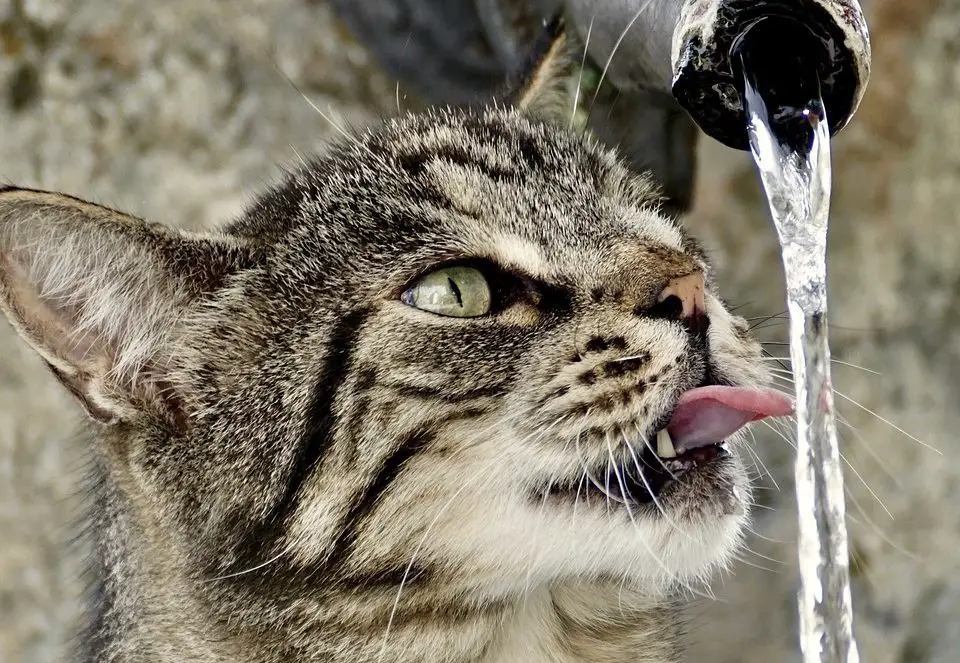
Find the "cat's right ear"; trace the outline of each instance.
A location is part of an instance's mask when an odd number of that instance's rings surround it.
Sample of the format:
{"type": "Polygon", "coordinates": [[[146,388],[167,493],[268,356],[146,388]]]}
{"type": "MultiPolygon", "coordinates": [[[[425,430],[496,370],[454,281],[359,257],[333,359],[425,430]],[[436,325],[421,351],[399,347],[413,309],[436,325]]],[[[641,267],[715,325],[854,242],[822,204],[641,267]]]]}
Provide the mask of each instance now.
{"type": "Polygon", "coordinates": [[[532,51],[508,88],[505,101],[525,113],[549,121],[559,122],[570,118],[574,101],[573,92],[579,70],[579,61],[573,50],[572,42],[564,18],[559,14],[546,23],[532,51]]]}
{"type": "Polygon", "coordinates": [[[179,427],[186,424],[182,395],[171,369],[178,323],[192,304],[214,289],[245,260],[246,249],[229,238],[192,236],[62,194],[13,188],[0,188],[0,308],[22,338],[40,354],[60,381],[75,396],[94,420],[107,424],[129,420],[147,411],[179,427]]]}

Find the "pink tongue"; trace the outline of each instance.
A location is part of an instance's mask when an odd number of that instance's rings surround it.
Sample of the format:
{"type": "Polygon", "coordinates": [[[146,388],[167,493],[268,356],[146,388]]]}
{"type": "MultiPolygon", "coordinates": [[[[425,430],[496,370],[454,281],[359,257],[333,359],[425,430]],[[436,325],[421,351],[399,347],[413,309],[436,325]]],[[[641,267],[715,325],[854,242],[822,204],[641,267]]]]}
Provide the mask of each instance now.
{"type": "Polygon", "coordinates": [[[694,389],[682,394],[667,429],[678,453],[698,447],[721,442],[748,423],[770,417],[791,415],[793,411],[793,400],[777,390],[719,386],[709,386],[694,389]]]}

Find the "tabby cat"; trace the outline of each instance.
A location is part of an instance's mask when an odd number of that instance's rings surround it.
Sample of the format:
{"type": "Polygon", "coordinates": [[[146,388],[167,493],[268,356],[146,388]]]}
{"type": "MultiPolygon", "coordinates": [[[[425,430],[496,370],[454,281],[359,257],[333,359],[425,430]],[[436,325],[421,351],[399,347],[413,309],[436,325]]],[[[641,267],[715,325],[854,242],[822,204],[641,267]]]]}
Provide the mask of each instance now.
{"type": "Polygon", "coordinates": [[[61,194],[10,187],[0,190],[0,309],[87,412],[92,423],[95,499],[91,511],[97,580],[78,661],[287,662],[672,662],[682,658],[682,588],[707,578],[735,554],[747,514],[749,480],[730,443],[749,420],[789,413],[790,402],[767,388],[758,344],[716,296],[705,255],[681,227],[658,212],[656,188],[591,139],[569,129],[568,80],[577,64],[560,20],[551,23],[513,92],[489,107],[436,110],[388,121],[379,129],[346,139],[262,196],[242,217],[218,230],[192,235],[61,194]]]}

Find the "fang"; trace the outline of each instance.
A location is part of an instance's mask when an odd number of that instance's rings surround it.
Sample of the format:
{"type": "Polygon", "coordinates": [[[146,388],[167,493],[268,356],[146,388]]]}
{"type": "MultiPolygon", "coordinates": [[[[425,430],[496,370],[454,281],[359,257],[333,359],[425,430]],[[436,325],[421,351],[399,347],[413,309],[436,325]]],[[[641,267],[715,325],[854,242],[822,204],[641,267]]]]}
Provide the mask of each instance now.
{"type": "Polygon", "coordinates": [[[669,433],[665,428],[657,432],[657,455],[662,458],[673,458],[678,457],[669,433]]]}

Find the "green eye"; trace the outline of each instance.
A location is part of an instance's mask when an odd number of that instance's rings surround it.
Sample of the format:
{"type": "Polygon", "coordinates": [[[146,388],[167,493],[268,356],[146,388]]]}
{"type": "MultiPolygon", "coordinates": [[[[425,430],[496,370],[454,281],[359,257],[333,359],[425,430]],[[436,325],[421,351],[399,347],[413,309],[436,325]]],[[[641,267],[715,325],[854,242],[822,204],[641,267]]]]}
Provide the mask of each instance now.
{"type": "Polygon", "coordinates": [[[455,266],[437,270],[426,275],[402,294],[401,301],[410,306],[436,314],[454,317],[475,317],[484,315],[490,311],[491,303],[491,292],[486,279],[481,272],[474,268],[462,266],[455,266]]]}

